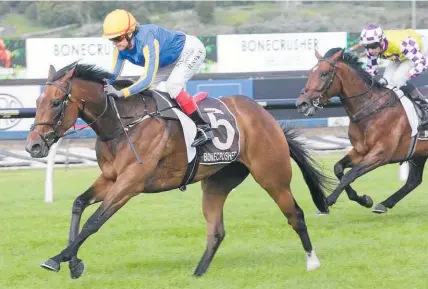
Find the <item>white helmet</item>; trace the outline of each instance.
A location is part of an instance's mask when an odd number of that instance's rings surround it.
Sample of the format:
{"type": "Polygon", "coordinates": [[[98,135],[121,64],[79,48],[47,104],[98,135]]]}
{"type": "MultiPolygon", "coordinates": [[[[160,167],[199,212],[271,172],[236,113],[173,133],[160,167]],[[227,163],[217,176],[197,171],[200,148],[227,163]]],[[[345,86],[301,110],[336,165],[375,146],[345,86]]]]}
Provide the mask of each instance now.
{"type": "Polygon", "coordinates": [[[363,29],[360,35],[360,42],[363,46],[368,45],[374,43],[379,43],[384,40],[384,34],[383,30],[379,27],[373,24],[369,25],[363,29]]]}

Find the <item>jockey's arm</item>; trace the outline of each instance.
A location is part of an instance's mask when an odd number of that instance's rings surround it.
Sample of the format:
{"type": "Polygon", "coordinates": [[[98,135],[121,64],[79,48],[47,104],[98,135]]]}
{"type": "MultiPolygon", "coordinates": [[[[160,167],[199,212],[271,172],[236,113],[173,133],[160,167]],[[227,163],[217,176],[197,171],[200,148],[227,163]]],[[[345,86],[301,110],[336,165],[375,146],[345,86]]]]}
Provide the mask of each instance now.
{"type": "Polygon", "coordinates": [[[109,84],[112,84],[117,78],[121,74],[124,64],[124,60],[121,56],[120,58],[119,52],[117,48],[115,48],[113,54],[113,59],[112,68],[113,68],[112,72],[112,76],[108,81],[109,84]]]}
{"type": "Polygon", "coordinates": [[[144,71],[143,74],[138,81],[131,86],[122,90],[125,97],[135,94],[144,90],[148,88],[155,78],[156,76],[159,64],[159,42],[156,38],[152,40],[149,40],[143,48],[143,53],[145,61],[144,71]]]}
{"type": "Polygon", "coordinates": [[[413,61],[414,65],[408,72],[406,75],[409,79],[418,75],[427,69],[428,67],[426,56],[423,55],[417,42],[413,39],[409,37],[401,43],[401,51],[406,58],[412,61],[413,61]]]}
{"type": "Polygon", "coordinates": [[[366,51],[367,55],[367,60],[366,71],[372,75],[373,76],[377,75],[378,73],[378,56],[375,56],[371,54],[370,53],[367,49],[366,51]]]}

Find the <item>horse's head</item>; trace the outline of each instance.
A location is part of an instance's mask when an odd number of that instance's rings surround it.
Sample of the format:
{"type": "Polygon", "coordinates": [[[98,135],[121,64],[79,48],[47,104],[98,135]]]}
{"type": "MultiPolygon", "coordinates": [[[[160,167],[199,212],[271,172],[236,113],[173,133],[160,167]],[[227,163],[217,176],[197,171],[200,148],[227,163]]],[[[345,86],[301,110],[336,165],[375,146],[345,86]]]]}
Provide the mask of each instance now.
{"type": "Polygon", "coordinates": [[[339,95],[341,88],[340,80],[337,76],[337,71],[339,67],[338,61],[342,56],[345,50],[336,48],[338,49],[331,50],[322,58],[318,51],[314,53],[318,59],[318,63],[309,71],[307,82],[296,102],[296,105],[299,112],[304,114],[307,116],[312,116],[315,112],[317,108],[322,108],[324,104],[328,102],[331,97],[339,95]]]}
{"type": "Polygon", "coordinates": [[[34,122],[28,135],[26,142],[26,150],[30,153],[32,157],[37,158],[46,157],[51,146],[61,138],[64,134],[76,121],[81,107],[85,103],[76,101],[73,97],[72,82],[74,73],[76,68],[76,63],[65,72],[58,75],[53,66],[51,65],[49,71],[49,75],[44,89],[42,93],[38,98],[36,102],[36,114],[34,122]]]}

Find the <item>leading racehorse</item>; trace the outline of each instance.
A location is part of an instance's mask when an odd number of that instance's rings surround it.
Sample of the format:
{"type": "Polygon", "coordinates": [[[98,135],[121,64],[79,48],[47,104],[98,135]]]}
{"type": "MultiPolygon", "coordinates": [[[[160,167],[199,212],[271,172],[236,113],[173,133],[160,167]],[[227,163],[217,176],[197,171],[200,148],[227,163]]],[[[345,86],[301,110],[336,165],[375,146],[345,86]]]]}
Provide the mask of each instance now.
{"type": "MultiPolygon", "coordinates": [[[[73,126],[79,116],[97,133],[96,150],[98,163],[102,173],[90,188],[74,200],[68,246],[57,255],[42,263],[41,267],[55,271],[60,271],[60,263],[68,261],[72,278],[79,278],[84,269],[83,262],[77,256],[79,248],[88,237],[98,231],[100,227],[132,198],[142,192],[149,193],[171,190],[179,187],[185,174],[188,164],[183,131],[178,121],[165,119],[159,116],[156,102],[149,91],[123,99],[117,100],[117,108],[126,126],[131,122],[136,125],[127,127],[129,136],[143,162],[139,165],[124,135],[112,101],[103,94],[104,79],[109,78],[110,74],[94,66],[73,63],[57,72],[50,66],[48,81],[42,94],[37,100],[37,108],[35,120],[26,142],[26,149],[34,158],[46,157],[51,145],[64,135],[67,130],[73,126]],[[81,215],[85,208],[97,202],[102,202],[100,206],[79,231],[81,215]],[[135,119],[143,120],[135,123],[135,119]]],[[[200,165],[192,182],[202,181],[203,211],[207,226],[207,247],[194,273],[199,276],[205,273],[217,249],[225,236],[223,221],[223,206],[230,191],[238,185],[251,173],[255,180],[269,193],[300,238],[307,257],[307,270],[316,269],[320,263],[313,250],[304,219],[304,213],[291,195],[290,184],[292,175],[290,155],[299,165],[317,208],[325,213],[328,209],[323,190],[328,188],[329,180],[318,168],[302,144],[296,140],[297,134],[279,126],[273,117],[253,100],[243,96],[222,97],[223,102],[235,117],[240,133],[240,155],[234,162],[215,165],[200,165]]],[[[115,83],[118,88],[131,85],[128,80],[115,83]]]]}
{"type": "Polygon", "coordinates": [[[317,108],[321,108],[332,96],[339,96],[341,101],[350,120],[348,132],[353,149],[334,165],[334,172],[340,182],[336,189],[327,199],[329,207],[335,203],[344,188],[350,200],[355,201],[366,207],[371,207],[374,203],[368,195],[360,196],[351,188],[350,184],[361,176],[382,165],[409,160],[410,171],[407,181],[403,187],[375,207],[373,211],[377,213],[385,213],[388,208],[392,208],[402,199],[422,182],[423,170],[428,154],[428,141],[416,142],[416,146],[412,146],[411,128],[404,109],[394,90],[384,87],[374,79],[363,69],[357,57],[345,52],[340,48],[332,48],[322,57],[317,54],[319,60],[313,69],[309,71],[307,82],[296,102],[297,110],[308,116],[314,114],[317,108]],[[351,168],[345,175],[344,168],[351,168]]]}

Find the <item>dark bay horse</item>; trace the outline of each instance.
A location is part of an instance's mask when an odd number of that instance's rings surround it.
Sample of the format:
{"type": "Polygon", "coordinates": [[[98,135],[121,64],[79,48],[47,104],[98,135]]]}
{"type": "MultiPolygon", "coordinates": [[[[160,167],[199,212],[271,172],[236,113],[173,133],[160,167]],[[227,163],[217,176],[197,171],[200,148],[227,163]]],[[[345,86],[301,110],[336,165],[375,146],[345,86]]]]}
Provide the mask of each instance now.
{"type": "MultiPolygon", "coordinates": [[[[345,52],[340,48],[332,48],[322,57],[317,53],[319,60],[315,67],[309,72],[307,82],[296,102],[297,110],[308,116],[314,114],[317,108],[322,107],[332,96],[339,96],[341,101],[350,120],[348,133],[353,148],[340,160],[334,165],[334,172],[340,182],[336,189],[327,199],[329,207],[335,203],[344,188],[349,198],[363,206],[371,207],[374,201],[368,196],[359,196],[349,185],[359,177],[382,165],[400,162],[407,159],[411,140],[411,128],[403,107],[395,92],[388,88],[384,87],[374,79],[363,69],[357,57],[345,52]],[[344,173],[344,168],[351,168],[348,172],[344,173]]],[[[373,211],[377,213],[385,213],[388,208],[392,208],[402,199],[422,182],[423,170],[428,154],[428,141],[418,141],[413,154],[409,160],[409,175],[405,185],[385,200],[376,206],[373,211]]]]}
{"type": "MultiPolygon", "coordinates": [[[[104,79],[109,78],[110,74],[94,66],[73,63],[57,72],[51,65],[47,84],[38,100],[35,120],[26,142],[26,150],[35,158],[46,157],[51,145],[64,135],[67,130],[73,126],[79,116],[97,133],[96,150],[98,163],[102,173],[94,183],[81,195],[76,198],[73,204],[68,246],[57,255],[42,263],[43,268],[54,271],[60,271],[60,263],[68,261],[72,278],[79,278],[85,267],[77,255],[79,248],[88,237],[98,231],[104,223],[133,197],[141,193],[151,193],[171,190],[179,187],[187,167],[187,157],[183,132],[180,125],[177,121],[163,119],[152,114],[143,121],[128,129],[129,136],[144,163],[139,164],[121,131],[121,124],[115,113],[112,101],[103,94],[104,79]],[[85,207],[101,201],[102,203],[79,231],[81,217],[85,207]]],[[[203,193],[203,210],[207,228],[207,247],[194,273],[198,277],[205,273],[225,235],[223,220],[223,206],[230,191],[242,182],[251,173],[255,180],[269,193],[300,238],[307,257],[307,270],[318,268],[320,264],[312,247],[305,223],[303,210],[298,206],[291,193],[290,182],[292,177],[290,155],[300,167],[315,204],[319,210],[326,212],[328,208],[324,193],[331,179],[322,173],[304,146],[296,140],[297,133],[285,128],[281,128],[272,116],[255,102],[245,96],[230,96],[221,99],[234,115],[241,134],[239,159],[232,163],[208,166],[200,165],[193,182],[201,181],[203,193]]],[[[141,94],[117,100],[117,107],[126,124],[136,118],[140,118],[156,111],[156,102],[147,91],[141,94]]],[[[118,88],[131,85],[128,80],[115,83],[118,88]]]]}

